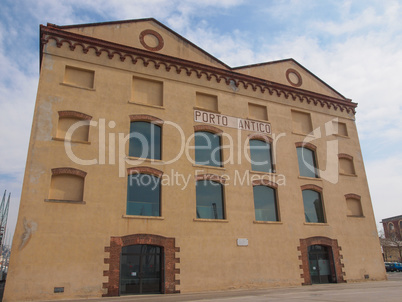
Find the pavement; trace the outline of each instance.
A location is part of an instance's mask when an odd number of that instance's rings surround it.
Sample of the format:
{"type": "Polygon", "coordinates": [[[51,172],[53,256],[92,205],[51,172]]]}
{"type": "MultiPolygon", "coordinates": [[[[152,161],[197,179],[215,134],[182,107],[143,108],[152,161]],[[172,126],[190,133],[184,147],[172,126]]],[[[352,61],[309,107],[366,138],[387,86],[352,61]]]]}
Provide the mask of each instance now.
{"type": "Polygon", "coordinates": [[[190,302],[194,301],[211,302],[257,302],[262,301],[275,302],[279,301],[284,302],[293,302],[297,301],[302,302],[312,301],[329,302],[357,302],[361,301],[368,302],[402,302],[402,272],[388,273],[388,281],[371,281],[355,283],[329,284],[283,288],[276,288],[252,290],[238,290],[211,292],[181,294],[163,295],[150,295],[126,296],[107,298],[72,300],[61,300],[64,302],[161,302],[190,302]]]}

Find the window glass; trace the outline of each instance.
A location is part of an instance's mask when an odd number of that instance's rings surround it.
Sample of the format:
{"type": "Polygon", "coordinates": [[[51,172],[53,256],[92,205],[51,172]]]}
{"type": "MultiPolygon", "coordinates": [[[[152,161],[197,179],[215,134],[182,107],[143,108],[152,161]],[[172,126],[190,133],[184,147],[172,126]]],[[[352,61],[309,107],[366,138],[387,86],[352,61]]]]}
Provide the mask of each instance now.
{"type": "Polygon", "coordinates": [[[302,176],[316,178],[318,177],[315,160],[315,156],[314,151],[311,150],[306,148],[300,147],[298,147],[297,150],[298,161],[299,167],[300,176],[302,176]]]}
{"type": "Polygon", "coordinates": [[[271,151],[271,147],[269,143],[263,141],[257,140],[251,140],[249,141],[250,147],[250,154],[252,170],[255,171],[267,172],[269,173],[273,172],[272,166],[271,151]]]}
{"type": "Polygon", "coordinates": [[[144,174],[134,174],[128,176],[127,206],[126,214],[129,215],[152,216],[160,216],[160,179],[152,175],[144,174]]]}
{"type": "Polygon", "coordinates": [[[269,187],[260,185],[261,186],[254,186],[253,189],[254,197],[255,213],[255,217],[256,221],[278,221],[277,209],[276,204],[275,190],[269,187]]]}
{"type": "Polygon", "coordinates": [[[302,193],[304,206],[305,216],[306,222],[319,223],[325,223],[323,207],[320,193],[317,192],[312,190],[303,190],[302,193]]]}
{"type": "Polygon", "coordinates": [[[195,133],[195,164],[222,167],[221,158],[220,136],[209,132],[199,131],[195,133]]]}
{"type": "Polygon", "coordinates": [[[219,183],[207,180],[202,180],[196,182],[196,212],[197,218],[214,219],[224,219],[223,198],[223,189],[221,184],[219,183]]]}
{"type": "Polygon", "coordinates": [[[145,158],[156,159],[161,160],[161,127],[152,123],[146,122],[131,122],[130,127],[129,154],[129,156],[145,158]]]}

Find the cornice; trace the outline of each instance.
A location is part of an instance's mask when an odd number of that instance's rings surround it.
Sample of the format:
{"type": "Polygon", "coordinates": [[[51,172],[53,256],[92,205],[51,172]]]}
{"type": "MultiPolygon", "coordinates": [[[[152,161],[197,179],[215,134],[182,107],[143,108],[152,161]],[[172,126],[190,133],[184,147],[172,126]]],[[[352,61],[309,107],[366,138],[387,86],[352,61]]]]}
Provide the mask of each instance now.
{"type": "Polygon", "coordinates": [[[272,95],[283,96],[287,99],[303,102],[331,109],[355,113],[355,109],[357,104],[348,99],[344,100],[289,86],[238,73],[231,70],[223,69],[194,62],[173,57],[140,49],[126,46],[91,37],[76,34],[52,27],[48,27],[41,25],[40,28],[41,33],[40,46],[40,61],[42,61],[43,52],[43,48],[50,40],[54,40],[58,48],[61,48],[64,43],[68,44],[70,50],[73,51],[80,49],[86,55],[90,49],[94,50],[96,55],[100,56],[104,51],[110,60],[117,56],[123,63],[127,58],[131,60],[132,65],[141,62],[146,67],[153,67],[158,70],[163,66],[167,72],[175,71],[178,75],[184,72],[187,76],[195,75],[198,79],[204,77],[209,81],[214,80],[218,83],[222,82],[228,85],[242,86],[246,90],[250,88],[254,91],[258,91],[272,95]]]}

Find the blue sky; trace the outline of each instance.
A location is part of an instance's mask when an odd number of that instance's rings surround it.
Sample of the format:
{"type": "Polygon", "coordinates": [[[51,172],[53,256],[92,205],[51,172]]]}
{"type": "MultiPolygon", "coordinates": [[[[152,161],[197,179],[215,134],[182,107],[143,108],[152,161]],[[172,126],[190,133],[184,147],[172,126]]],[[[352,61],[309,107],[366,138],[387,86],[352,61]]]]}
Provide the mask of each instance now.
{"type": "Polygon", "coordinates": [[[22,184],[39,73],[39,24],[53,23],[63,25],[121,20],[153,17],[232,67],[287,58],[293,58],[335,89],[358,104],[356,119],[377,223],[383,218],[402,214],[402,118],[402,74],[402,2],[395,0],[380,1],[366,0],[343,1],[339,0],[219,0],[190,0],[186,1],[168,0],[132,0],[114,1],[108,0],[66,1],[40,0],[1,0],[0,25],[0,194],[6,189],[12,192],[12,204],[10,210],[9,226],[12,231],[15,225],[22,184]]]}

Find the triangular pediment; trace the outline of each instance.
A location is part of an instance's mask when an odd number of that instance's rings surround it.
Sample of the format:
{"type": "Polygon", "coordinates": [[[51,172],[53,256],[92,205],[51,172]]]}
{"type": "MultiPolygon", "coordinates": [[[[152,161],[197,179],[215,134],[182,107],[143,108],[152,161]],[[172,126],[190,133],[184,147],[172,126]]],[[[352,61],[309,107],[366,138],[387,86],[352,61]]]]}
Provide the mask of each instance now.
{"type": "Polygon", "coordinates": [[[282,84],[297,88],[314,92],[332,97],[344,99],[346,98],[320,79],[293,59],[282,60],[233,68],[234,71],[244,74],[273,82],[282,84]]]}
{"type": "Polygon", "coordinates": [[[66,26],[57,26],[57,28],[66,31],[130,47],[151,51],[156,53],[178,58],[220,68],[230,69],[228,66],[164,25],[153,18],[148,19],[128,20],[124,21],[97,23],[66,26]]]}

